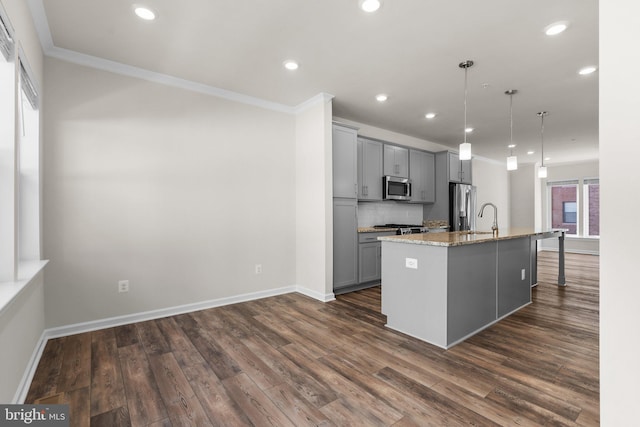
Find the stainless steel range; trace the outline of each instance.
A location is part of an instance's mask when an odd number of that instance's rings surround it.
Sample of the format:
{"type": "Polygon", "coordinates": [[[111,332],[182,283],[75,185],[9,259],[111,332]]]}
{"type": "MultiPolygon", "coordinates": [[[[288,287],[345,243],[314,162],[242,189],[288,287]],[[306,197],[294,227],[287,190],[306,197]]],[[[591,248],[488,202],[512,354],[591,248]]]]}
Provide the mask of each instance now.
{"type": "Polygon", "coordinates": [[[401,224],[386,224],[382,225],[375,225],[374,228],[381,229],[396,229],[396,234],[399,235],[426,233],[428,232],[428,228],[421,225],[401,224]]]}

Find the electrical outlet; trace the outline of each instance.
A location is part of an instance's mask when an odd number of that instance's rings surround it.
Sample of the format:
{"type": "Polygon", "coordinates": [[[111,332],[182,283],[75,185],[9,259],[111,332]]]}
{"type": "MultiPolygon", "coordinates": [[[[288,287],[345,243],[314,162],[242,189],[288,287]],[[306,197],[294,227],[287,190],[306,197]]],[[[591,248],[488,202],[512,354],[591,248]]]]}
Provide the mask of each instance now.
{"type": "Polygon", "coordinates": [[[256,264],[255,267],[255,274],[261,274],[262,272],[262,265],[260,264],[256,264]]]}
{"type": "Polygon", "coordinates": [[[410,258],[406,258],[405,260],[405,264],[406,268],[415,269],[419,268],[418,267],[418,260],[416,259],[410,258]]]}
{"type": "Polygon", "coordinates": [[[119,280],[118,283],[118,292],[120,293],[129,292],[129,280],[119,280]]]}
{"type": "Polygon", "coordinates": [[[521,280],[525,280],[526,276],[526,271],[523,267],[523,269],[521,269],[521,280]]]}

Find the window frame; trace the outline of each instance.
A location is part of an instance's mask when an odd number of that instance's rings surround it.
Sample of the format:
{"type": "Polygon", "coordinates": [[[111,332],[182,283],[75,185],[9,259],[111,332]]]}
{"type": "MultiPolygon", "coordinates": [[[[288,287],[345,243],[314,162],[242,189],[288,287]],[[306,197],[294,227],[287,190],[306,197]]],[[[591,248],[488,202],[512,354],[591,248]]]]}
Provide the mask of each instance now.
{"type": "MultiPolygon", "coordinates": [[[[595,235],[591,235],[589,230],[590,226],[589,213],[590,215],[589,206],[590,203],[589,188],[590,185],[596,185],[600,186],[599,178],[586,178],[582,180],[583,202],[583,237],[589,238],[600,239],[600,234],[595,235]]],[[[599,218],[599,201],[598,203],[598,220],[599,218]]]]}
{"type": "MultiPolygon", "coordinates": [[[[576,212],[575,233],[566,232],[566,236],[571,237],[581,237],[581,226],[582,224],[580,212],[580,180],[576,179],[567,180],[547,181],[546,185],[547,189],[547,204],[546,211],[547,223],[549,228],[567,228],[562,226],[558,227],[553,227],[553,187],[561,187],[572,186],[575,188],[576,198],[575,202],[576,204],[576,212]]],[[[568,223],[564,222],[564,204],[563,202],[562,211],[562,216],[563,224],[574,225],[573,223],[568,223]]]]}

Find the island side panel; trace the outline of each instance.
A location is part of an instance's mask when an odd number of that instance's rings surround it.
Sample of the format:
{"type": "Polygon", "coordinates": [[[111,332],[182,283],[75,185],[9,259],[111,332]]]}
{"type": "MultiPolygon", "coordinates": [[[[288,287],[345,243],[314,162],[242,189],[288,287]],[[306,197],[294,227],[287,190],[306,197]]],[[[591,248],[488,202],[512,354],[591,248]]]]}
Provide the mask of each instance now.
{"type": "Polygon", "coordinates": [[[447,270],[448,277],[447,313],[448,317],[447,346],[455,343],[473,333],[477,332],[496,320],[497,313],[497,242],[491,242],[449,247],[447,270]]]}
{"type": "Polygon", "coordinates": [[[387,317],[387,326],[391,328],[423,340],[446,349],[447,311],[447,248],[443,247],[382,241],[382,311],[387,317]],[[407,259],[417,261],[417,268],[407,268],[407,259]]]}
{"type": "Polygon", "coordinates": [[[498,241],[498,318],[505,316],[531,302],[531,239],[528,237],[516,239],[498,241]],[[524,278],[521,274],[524,269],[524,278]]]}

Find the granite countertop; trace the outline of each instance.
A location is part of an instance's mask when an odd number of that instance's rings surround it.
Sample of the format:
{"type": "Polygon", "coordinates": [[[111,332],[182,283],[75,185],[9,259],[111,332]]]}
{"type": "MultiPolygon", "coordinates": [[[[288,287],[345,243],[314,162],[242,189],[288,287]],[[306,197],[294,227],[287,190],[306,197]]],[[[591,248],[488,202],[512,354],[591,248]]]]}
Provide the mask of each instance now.
{"type": "Polygon", "coordinates": [[[384,228],[364,227],[358,227],[357,232],[360,233],[382,232],[394,232],[398,229],[396,228],[384,228]]]}
{"type": "Polygon", "coordinates": [[[471,232],[465,231],[415,234],[378,237],[378,240],[384,241],[413,244],[448,247],[502,240],[512,239],[531,236],[537,239],[551,237],[562,231],[560,230],[535,231],[531,229],[519,228],[500,230],[495,238],[491,231],[481,231],[471,232]]]}

